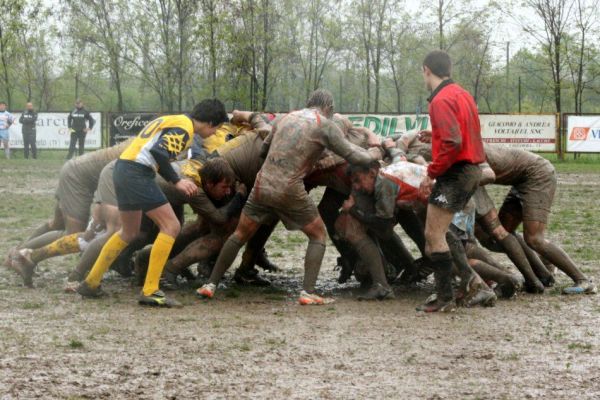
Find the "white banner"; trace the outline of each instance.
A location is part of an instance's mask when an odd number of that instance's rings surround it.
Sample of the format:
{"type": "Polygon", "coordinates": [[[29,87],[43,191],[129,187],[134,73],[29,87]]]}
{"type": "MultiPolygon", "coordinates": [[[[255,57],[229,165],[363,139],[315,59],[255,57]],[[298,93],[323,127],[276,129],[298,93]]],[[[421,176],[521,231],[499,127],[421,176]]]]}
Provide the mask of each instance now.
{"type": "MultiPolygon", "coordinates": [[[[546,115],[518,115],[480,114],[480,121],[483,141],[489,143],[493,143],[533,151],[556,152],[556,116],[552,114],[546,115]]],[[[431,129],[431,123],[428,115],[386,115],[351,114],[347,115],[355,126],[363,126],[382,136],[388,136],[414,129],[431,129]]]]}
{"type": "Polygon", "coordinates": [[[600,115],[593,116],[567,116],[567,134],[566,139],[567,141],[566,152],[600,152],[600,115]]]}
{"type": "MultiPolygon", "coordinates": [[[[36,134],[36,143],[38,148],[43,149],[69,149],[70,135],[67,125],[68,112],[40,112],[38,115],[36,134]]],[[[91,115],[95,122],[94,127],[86,134],[85,145],[85,149],[97,149],[102,147],[101,135],[102,129],[102,120],[101,113],[92,111],[91,115]]],[[[10,138],[10,146],[13,148],[23,148],[22,125],[17,122],[22,113],[14,113],[15,123],[9,128],[10,138]]]]}
{"type": "Polygon", "coordinates": [[[498,144],[533,151],[552,152],[556,151],[556,136],[557,128],[555,115],[517,115],[481,114],[480,120],[483,142],[498,144]]]}

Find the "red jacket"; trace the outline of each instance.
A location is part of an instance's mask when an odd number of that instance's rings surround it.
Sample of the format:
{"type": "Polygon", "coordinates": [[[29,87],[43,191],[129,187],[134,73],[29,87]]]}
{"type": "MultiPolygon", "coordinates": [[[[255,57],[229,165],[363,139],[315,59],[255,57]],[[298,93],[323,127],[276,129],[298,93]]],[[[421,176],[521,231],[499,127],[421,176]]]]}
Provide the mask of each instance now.
{"type": "Polygon", "coordinates": [[[471,95],[461,87],[450,80],[446,80],[441,83],[432,94],[430,98],[429,112],[432,126],[432,161],[429,165],[427,170],[429,177],[434,178],[444,174],[452,165],[462,161],[474,164],[485,162],[485,156],[480,129],[480,122],[477,107],[471,95]]]}

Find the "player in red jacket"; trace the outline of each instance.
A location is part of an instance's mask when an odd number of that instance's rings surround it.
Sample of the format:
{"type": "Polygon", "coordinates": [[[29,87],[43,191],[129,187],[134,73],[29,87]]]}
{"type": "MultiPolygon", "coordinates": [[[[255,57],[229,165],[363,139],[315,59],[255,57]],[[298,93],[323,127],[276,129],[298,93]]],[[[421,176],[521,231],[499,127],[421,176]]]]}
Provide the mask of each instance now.
{"type": "Polygon", "coordinates": [[[474,100],[468,92],[450,79],[452,65],[449,55],[442,51],[432,51],[426,57],[423,63],[423,76],[427,89],[431,91],[429,110],[432,127],[431,131],[422,132],[424,137],[430,138],[432,145],[432,161],[427,168],[427,176],[423,181],[419,189],[421,195],[429,198],[425,231],[426,241],[426,253],[429,257],[435,272],[437,297],[417,308],[419,312],[454,311],[455,303],[451,282],[452,276],[452,258],[446,238],[449,226],[455,213],[462,210],[479,185],[481,174],[478,164],[484,162],[485,158],[481,136],[478,111],[474,100]]]}

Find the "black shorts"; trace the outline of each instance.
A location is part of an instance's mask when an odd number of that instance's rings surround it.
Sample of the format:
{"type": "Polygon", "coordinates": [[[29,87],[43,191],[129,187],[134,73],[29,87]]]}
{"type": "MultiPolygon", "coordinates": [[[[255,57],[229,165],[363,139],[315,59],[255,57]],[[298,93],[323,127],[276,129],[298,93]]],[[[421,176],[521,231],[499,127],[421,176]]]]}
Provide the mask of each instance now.
{"type": "Polygon", "coordinates": [[[478,187],[481,177],[481,171],[478,165],[467,163],[458,163],[453,165],[442,175],[437,177],[428,202],[433,205],[456,213],[463,209],[478,187]]]}
{"type": "Polygon", "coordinates": [[[155,171],[148,167],[133,161],[119,159],[116,163],[113,174],[113,178],[119,211],[135,211],[140,210],[146,212],[162,206],[168,202],[166,197],[159,187],[155,180],[155,171]]]}

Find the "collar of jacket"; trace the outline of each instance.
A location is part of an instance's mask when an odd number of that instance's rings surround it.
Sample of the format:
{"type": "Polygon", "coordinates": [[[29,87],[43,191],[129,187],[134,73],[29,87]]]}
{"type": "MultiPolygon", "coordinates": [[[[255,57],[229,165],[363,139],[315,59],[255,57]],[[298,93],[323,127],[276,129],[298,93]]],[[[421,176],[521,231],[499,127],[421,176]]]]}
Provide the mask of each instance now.
{"type": "Polygon", "coordinates": [[[426,100],[430,103],[439,92],[445,87],[455,82],[450,78],[447,79],[443,80],[438,86],[431,94],[429,98],[426,100]]]}

